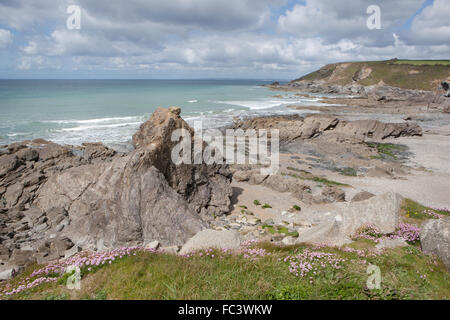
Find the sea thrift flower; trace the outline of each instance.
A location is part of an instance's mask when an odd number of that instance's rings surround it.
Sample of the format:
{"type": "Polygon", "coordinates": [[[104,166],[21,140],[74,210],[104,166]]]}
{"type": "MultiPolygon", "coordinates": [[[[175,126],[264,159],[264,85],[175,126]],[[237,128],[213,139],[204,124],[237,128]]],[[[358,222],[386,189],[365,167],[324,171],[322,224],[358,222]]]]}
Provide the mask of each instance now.
{"type": "Polygon", "coordinates": [[[141,247],[125,247],[106,252],[81,252],[69,258],[60,260],[58,262],[52,263],[34,271],[30,276],[25,279],[14,288],[7,284],[2,294],[0,291],[0,297],[8,297],[32,288],[44,283],[54,282],[61,278],[65,273],[68,266],[77,266],[80,268],[86,268],[85,271],[90,272],[94,270],[92,267],[98,267],[105,264],[111,264],[115,261],[132,255],[136,255],[137,252],[145,252],[156,253],[156,250],[152,249],[148,249],[141,247]]]}
{"type": "Polygon", "coordinates": [[[395,232],[391,237],[392,238],[398,238],[403,239],[408,242],[413,243],[420,240],[420,229],[414,225],[403,223],[397,227],[397,228],[395,232]]]}

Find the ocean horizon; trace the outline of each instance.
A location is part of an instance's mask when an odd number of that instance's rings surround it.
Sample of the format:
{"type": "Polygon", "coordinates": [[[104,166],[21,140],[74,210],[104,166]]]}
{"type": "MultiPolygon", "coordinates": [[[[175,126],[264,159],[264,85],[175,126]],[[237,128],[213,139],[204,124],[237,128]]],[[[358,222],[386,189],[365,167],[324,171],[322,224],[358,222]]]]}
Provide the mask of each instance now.
{"type": "Polygon", "coordinates": [[[102,142],[111,147],[121,147],[128,146],[132,136],[143,122],[147,120],[157,107],[179,106],[182,110],[182,117],[190,124],[197,120],[202,120],[204,129],[221,127],[232,124],[233,117],[242,117],[279,114],[308,113],[308,111],[300,111],[286,108],[290,105],[311,105],[320,104],[320,97],[307,98],[284,92],[277,92],[261,86],[278,80],[217,79],[79,79],[13,79],[0,81],[0,144],[5,145],[13,142],[41,138],[62,144],[80,145],[85,142],[102,142]]]}

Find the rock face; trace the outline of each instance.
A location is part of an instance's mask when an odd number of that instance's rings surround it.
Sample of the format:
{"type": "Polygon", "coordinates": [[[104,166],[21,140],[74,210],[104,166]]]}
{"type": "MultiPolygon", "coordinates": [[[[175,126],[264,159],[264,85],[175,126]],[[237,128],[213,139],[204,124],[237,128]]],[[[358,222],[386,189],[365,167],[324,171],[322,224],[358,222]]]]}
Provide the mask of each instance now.
{"type": "MultiPolygon", "coordinates": [[[[335,94],[356,95],[371,98],[375,100],[396,101],[407,101],[415,103],[420,103],[427,102],[433,99],[433,93],[430,91],[416,90],[403,89],[386,85],[382,83],[377,85],[365,86],[358,84],[349,84],[345,85],[331,84],[321,80],[315,81],[301,80],[303,81],[295,81],[288,84],[286,86],[301,91],[306,92],[335,94]]],[[[364,76],[362,73],[359,77],[364,76]]]]}
{"type": "Polygon", "coordinates": [[[366,200],[371,198],[375,196],[375,195],[369,192],[365,191],[361,191],[354,196],[351,201],[354,202],[358,202],[366,200]]]}
{"type": "MultiPolygon", "coordinates": [[[[194,210],[204,216],[221,215],[229,211],[230,199],[232,192],[229,182],[231,178],[231,174],[226,166],[214,164],[210,165],[203,164],[195,165],[187,164],[175,165],[171,159],[171,154],[173,147],[179,142],[172,142],[171,139],[172,132],[177,129],[185,129],[189,131],[193,137],[194,132],[180,116],[181,108],[172,107],[167,110],[159,108],[155,111],[150,120],[143,124],[140,129],[133,137],[133,143],[136,149],[146,152],[142,156],[139,165],[147,166],[151,165],[158,169],[165,177],[171,187],[186,199],[194,210]]],[[[192,139],[192,147],[194,143],[192,139]]]]}
{"type": "Polygon", "coordinates": [[[226,230],[222,231],[208,229],[199,232],[195,236],[188,240],[186,244],[184,244],[179,254],[186,254],[192,251],[204,249],[208,248],[231,249],[238,249],[241,244],[241,240],[239,234],[236,232],[226,230]]]}
{"type": "Polygon", "coordinates": [[[423,224],[420,234],[421,247],[424,253],[429,254],[434,254],[440,257],[443,261],[446,266],[450,269],[450,220],[449,216],[444,218],[435,220],[431,220],[423,224]]]}
{"type": "Polygon", "coordinates": [[[325,221],[314,227],[301,233],[296,241],[299,243],[312,243],[319,244],[324,243],[334,245],[342,245],[351,242],[350,238],[360,227],[371,224],[377,227],[381,232],[386,234],[394,232],[396,227],[400,221],[401,196],[394,193],[387,193],[361,202],[343,203],[335,203],[334,220],[325,221]]]}
{"type": "Polygon", "coordinates": [[[376,246],[377,249],[389,249],[393,248],[404,247],[408,246],[407,242],[403,239],[384,239],[380,241],[376,246]]]}
{"type": "Polygon", "coordinates": [[[322,136],[326,136],[329,138],[350,139],[357,141],[375,140],[380,141],[387,138],[394,137],[394,138],[406,136],[422,136],[422,129],[417,124],[412,122],[400,123],[385,123],[375,120],[360,120],[350,121],[340,120],[334,116],[324,115],[311,115],[303,118],[296,116],[263,117],[250,119],[243,121],[237,121],[235,126],[244,130],[251,129],[278,129],[281,142],[287,142],[299,139],[313,139],[322,136]]]}
{"type": "Polygon", "coordinates": [[[0,254],[4,269],[13,262],[22,265],[35,261],[40,262],[57,259],[82,249],[102,250],[127,245],[141,245],[156,239],[164,245],[180,245],[207,226],[205,220],[210,216],[228,213],[232,191],[230,186],[231,176],[227,166],[215,165],[174,165],[171,160],[172,147],[177,143],[169,140],[174,129],[183,128],[193,132],[180,116],[180,108],[163,109],[159,108],[132,138],[135,150],[127,154],[120,154],[100,144],[85,144],[81,147],[61,146],[41,140],[7,146],[7,153],[0,157],[0,254]]]}

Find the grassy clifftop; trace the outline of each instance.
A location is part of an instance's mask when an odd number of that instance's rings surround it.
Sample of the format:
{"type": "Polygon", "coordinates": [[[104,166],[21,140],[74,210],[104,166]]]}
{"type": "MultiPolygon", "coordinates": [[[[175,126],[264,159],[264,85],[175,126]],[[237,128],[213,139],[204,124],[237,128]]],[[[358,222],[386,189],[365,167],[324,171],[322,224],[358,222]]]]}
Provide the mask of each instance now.
{"type": "Polygon", "coordinates": [[[405,89],[428,90],[433,90],[438,86],[441,81],[446,80],[450,78],[450,60],[395,60],[381,61],[355,62],[348,62],[332,64],[327,65],[316,71],[306,75],[293,81],[310,80],[323,80],[330,84],[344,85],[353,83],[357,83],[363,85],[375,85],[381,83],[388,85],[405,89]]]}

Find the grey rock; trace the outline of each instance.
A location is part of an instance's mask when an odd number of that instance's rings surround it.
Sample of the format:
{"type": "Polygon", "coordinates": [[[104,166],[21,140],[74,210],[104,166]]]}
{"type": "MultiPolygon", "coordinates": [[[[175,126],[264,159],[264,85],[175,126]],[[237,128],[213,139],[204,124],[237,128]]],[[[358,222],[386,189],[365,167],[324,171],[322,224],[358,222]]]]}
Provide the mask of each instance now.
{"type": "Polygon", "coordinates": [[[336,205],[338,209],[337,212],[343,217],[344,227],[344,231],[349,235],[355,232],[357,229],[366,224],[371,224],[376,226],[382,233],[387,234],[394,232],[400,221],[400,209],[403,198],[398,194],[390,192],[369,199],[364,201],[352,203],[337,203],[336,205]]]}
{"type": "Polygon", "coordinates": [[[155,240],[156,241],[153,241],[149,243],[144,246],[146,249],[157,250],[160,246],[160,245],[159,241],[155,240]]]}
{"type": "Polygon", "coordinates": [[[180,251],[181,247],[179,246],[166,246],[168,247],[164,247],[160,249],[163,252],[169,254],[176,254],[180,251]]]}
{"type": "Polygon", "coordinates": [[[47,223],[45,222],[43,223],[38,225],[35,229],[36,232],[39,233],[40,233],[48,229],[49,227],[47,223]]]}
{"type": "Polygon", "coordinates": [[[377,249],[390,249],[395,248],[404,247],[408,246],[407,242],[403,239],[384,239],[380,241],[376,246],[377,249]]]}
{"type": "Polygon", "coordinates": [[[198,233],[184,244],[179,254],[186,254],[192,251],[210,248],[229,249],[238,249],[241,244],[241,239],[239,234],[235,232],[231,231],[221,231],[206,229],[198,233]]]}
{"type": "Polygon", "coordinates": [[[24,161],[37,161],[39,158],[39,153],[34,149],[28,148],[24,148],[17,152],[16,155],[18,158],[24,161]]]}
{"type": "Polygon", "coordinates": [[[296,243],[297,239],[297,238],[290,236],[283,238],[282,243],[285,245],[294,245],[296,243]]]}
{"type": "Polygon", "coordinates": [[[33,255],[34,255],[34,251],[28,250],[26,250],[14,249],[10,258],[9,263],[10,265],[25,266],[26,266],[35,262],[36,262],[36,260],[33,255]]]}
{"type": "Polygon", "coordinates": [[[441,219],[436,219],[430,220],[424,223],[421,229],[420,236],[421,245],[422,249],[425,254],[432,254],[436,255],[441,258],[445,265],[450,269],[450,217],[446,217],[441,219]]]}
{"type": "Polygon", "coordinates": [[[400,221],[400,209],[402,197],[397,194],[393,193],[388,193],[374,197],[364,201],[352,203],[335,203],[334,220],[325,220],[318,225],[301,232],[296,243],[303,243],[326,244],[340,246],[351,242],[351,236],[362,226],[371,224],[377,227],[382,233],[387,234],[394,232],[400,221]]]}
{"type": "Polygon", "coordinates": [[[1,177],[14,170],[18,167],[20,166],[21,162],[16,155],[4,155],[0,157],[0,177],[1,177]]]}
{"type": "Polygon", "coordinates": [[[74,245],[76,246],[74,246],[70,249],[65,251],[64,254],[64,258],[66,258],[66,259],[71,257],[82,251],[82,248],[78,246],[74,245]]]}
{"type": "Polygon", "coordinates": [[[176,144],[170,140],[173,130],[181,128],[193,131],[180,117],[175,109],[168,110],[159,108],[134,136],[132,141],[137,149],[127,156],[116,158],[107,163],[103,162],[75,167],[51,176],[41,189],[36,204],[45,212],[54,207],[67,209],[71,222],[61,232],[80,246],[87,249],[96,247],[97,241],[101,240],[105,248],[142,243],[149,239],[158,239],[163,245],[181,245],[207,225],[201,219],[213,213],[220,215],[229,210],[231,191],[231,174],[226,166],[189,165],[175,166],[171,160],[172,147],[176,144]]]}
{"type": "Polygon", "coordinates": [[[64,257],[67,250],[73,247],[74,246],[71,240],[67,238],[56,238],[51,240],[49,246],[50,250],[50,254],[58,257],[64,257]]]}
{"type": "Polygon", "coordinates": [[[14,268],[10,268],[6,270],[0,272],[0,280],[4,280],[3,281],[12,279],[15,273],[15,269],[14,268]]]}
{"type": "Polygon", "coordinates": [[[365,191],[361,191],[354,196],[351,201],[353,202],[357,202],[366,200],[371,198],[375,196],[375,195],[369,192],[365,191]]]}

